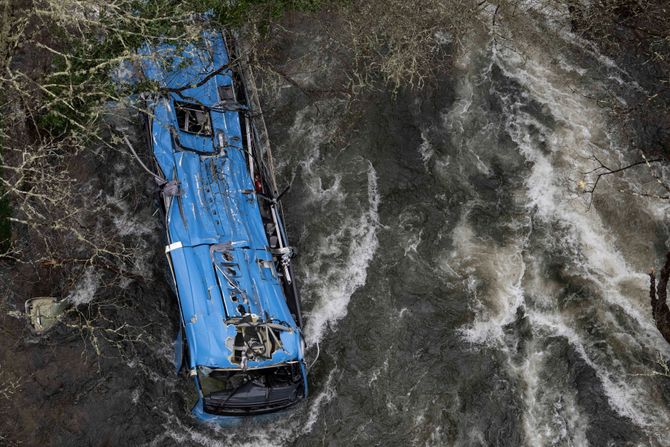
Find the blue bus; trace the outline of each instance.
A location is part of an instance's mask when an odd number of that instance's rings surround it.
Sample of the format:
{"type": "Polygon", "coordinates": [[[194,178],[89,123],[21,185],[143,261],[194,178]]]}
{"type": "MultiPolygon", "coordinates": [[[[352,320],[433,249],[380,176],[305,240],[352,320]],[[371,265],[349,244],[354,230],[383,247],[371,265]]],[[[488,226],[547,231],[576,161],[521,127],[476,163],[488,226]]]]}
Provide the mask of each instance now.
{"type": "Polygon", "coordinates": [[[180,328],[176,345],[176,367],[193,379],[199,399],[191,412],[198,418],[207,421],[278,411],[289,407],[306,398],[308,389],[300,301],[291,265],[292,252],[283,223],[283,214],[271,164],[272,160],[257,99],[248,82],[248,69],[224,34],[212,33],[204,36],[200,43],[181,46],[169,44],[141,48],[141,72],[145,81],[154,83],[157,93],[145,98],[147,135],[161,189],[160,200],[166,233],[165,251],[180,309],[180,328]]]}

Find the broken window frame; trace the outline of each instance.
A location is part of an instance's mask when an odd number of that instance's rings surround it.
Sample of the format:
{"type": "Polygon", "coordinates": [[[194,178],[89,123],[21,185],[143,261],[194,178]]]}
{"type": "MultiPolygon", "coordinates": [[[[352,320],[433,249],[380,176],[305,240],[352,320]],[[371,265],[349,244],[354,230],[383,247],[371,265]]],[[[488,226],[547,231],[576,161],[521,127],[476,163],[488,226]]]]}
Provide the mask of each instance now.
{"type": "Polygon", "coordinates": [[[193,135],[205,137],[212,137],[213,133],[212,124],[212,117],[209,109],[203,106],[186,102],[174,101],[175,118],[179,131],[193,135]],[[190,126],[187,120],[191,115],[197,122],[197,114],[202,114],[207,118],[203,123],[198,123],[199,126],[205,129],[200,131],[191,130],[185,126],[191,127],[190,126]],[[182,119],[181,113],[186,113],[182,119]]]}
{"type": "Polygon", "coordinates": [[[220,368],[211,368],[200,365],[197,369],[197,381],[203,400],[204,409],[208,414],[229,415],[240,415],[259,414],[274,411],[288,407],[303,397],[305,392],[304,371],[299,362],[293,361],[267,367],[255,368],[244,370],[220,368]],[[250,387],[255,387],[257,391],[265,390],[265,398],[243,403],[233,401],[234,397],[249,391],[250,387]],[[212,377],[213,381],[226,382],[232,381],[232,383],[227,383],[217,390],[210,387],[216,384],[208,383],[210,374],[219,375],[228,375],[228,377],[219,379],[212,377]],[[246,387],[248,391],[241,391],[246,387]]]}

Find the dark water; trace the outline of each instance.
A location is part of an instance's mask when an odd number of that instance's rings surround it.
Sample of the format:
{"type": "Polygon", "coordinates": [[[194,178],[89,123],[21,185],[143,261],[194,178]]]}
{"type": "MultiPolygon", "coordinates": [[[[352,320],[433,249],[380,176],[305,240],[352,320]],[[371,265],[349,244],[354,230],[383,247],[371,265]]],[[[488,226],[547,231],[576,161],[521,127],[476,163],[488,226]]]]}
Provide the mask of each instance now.
{"type": "MultiPolygon", "coordinates": [[[[154,353],[128,361],[138,378],[135,386],[121,396],[135,418],[121,421],[119,436],[127,430],[130,444],[154,445],[561,445],[670,445],[670,379],[654,374],[670,356],[670,348],[654,328],[647,300],[645,271],[656,261],[668,236],[667,206],[623,192],[646,178],[644,171],[601,182],[591,207],[578,184],[594,166],[593,155],[616,166],[638,158],[596,97],[608,92],[624,100],[640,90],[625,71],[553,22],[527,19],[522,32],[512,27],[495,41],[485,28],[463,42],[463,50],[437,81],[418,91],[371,90],[350,103],[340,95],[314,92],[334,88],[341,79],[338,58],[327,52],[328,42],[315,33],[284,38],[279,49],[286,71],[311,89],[302,92],[283,79],[266,74],[263,78],[264,101],[281,183],[294,185],[284,201],[290,235],[300,254],[296,261],[306,315],[306,335],[312,358],[321,353],[310,374],[311,397],[301,408],[275,419],[250,421],[241,427],[209,428],[197,424],[188,414],[185,396],[191,385],[171,376],[172,334],[168,326],[156,336],[154,353]]],[[[119,226],[147,237],[158,228],[129,219],[119,226]]],[[[165,298],[166,308],[152,314],[167,319],[176,305],[165,298]]]]}

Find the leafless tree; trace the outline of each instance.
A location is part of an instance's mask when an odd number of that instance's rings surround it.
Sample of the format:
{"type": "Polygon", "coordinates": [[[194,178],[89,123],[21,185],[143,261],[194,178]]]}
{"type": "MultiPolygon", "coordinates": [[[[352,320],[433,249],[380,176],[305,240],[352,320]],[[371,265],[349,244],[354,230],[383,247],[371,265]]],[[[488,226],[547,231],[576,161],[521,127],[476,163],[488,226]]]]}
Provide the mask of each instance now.
{"type": "Polygon", "coordinates": [[[153,83],[126,85],[119,82],[119,74],[138,63],[137,42],[192,42],[202,33],[203,21],[191,10],[157,2],[155,9],[139,15],[132,1],[52,0],[29,2],[5,0],[0,5],[3,18],[0,33],[0,104],[2,108],[0,164],[0,199],[11,203],[12,236],[9,244],[3,245],[0,262],[12,269],[4,269],[3,280],[17,285],[3,294],[2,307],[20,308],[25,299],[46,293],[65,298],[87,272],[96,271],[101,283],[97,290],[107,291],[105,299],[88,301],[65,314],[65,326],[79,329],[97,353],[101,353],[100,341],[129,346],[147,338],[141,322],[113,321],[111,315],[123,305],[124,288],[134,280],[151,280],[140,263],[153,256],[152,243],[158,240],[158,234],[148,237],[122,229],[133,213],[151,206],[151,188],[140,174],[115,178],[119,171],[139,172],[123,143],[119,129],[136,127],[143,103],[129,99],[130,94],[145,92],[161,93],[153,83]]]}

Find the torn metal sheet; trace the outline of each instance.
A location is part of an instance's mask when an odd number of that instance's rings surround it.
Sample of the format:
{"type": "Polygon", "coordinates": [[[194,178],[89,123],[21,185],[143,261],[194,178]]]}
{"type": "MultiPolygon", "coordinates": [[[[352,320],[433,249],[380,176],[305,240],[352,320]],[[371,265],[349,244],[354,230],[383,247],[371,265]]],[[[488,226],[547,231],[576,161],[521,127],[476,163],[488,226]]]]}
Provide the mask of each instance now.
{"type": "Polygon", "coordinates": [[[283,218],[268,165],[263,155],[270,151],[261,147],[255,128],[254,104],[247,104],[247,88],[237,64],[230,64],[229,51],[223,35],[213,33],[203,36],[204,45],[190,45],[180,49],[169,45],[142,49],[144,76],[160,85],[165,93],[149,99],[147,118],[151,149],[158,174],[167,185],[176,185],[172,194],[161,194],[168,241],[165,248],[180,303],[183,344],[179,341],[178,361],[190,371],[201,397],[193,411],[200,419],[209,420],[215,415],[246,415],[279,410],[300,401],[307,393],[299,300],[290,265],[291,250],[283,228],[283,218]]]}

